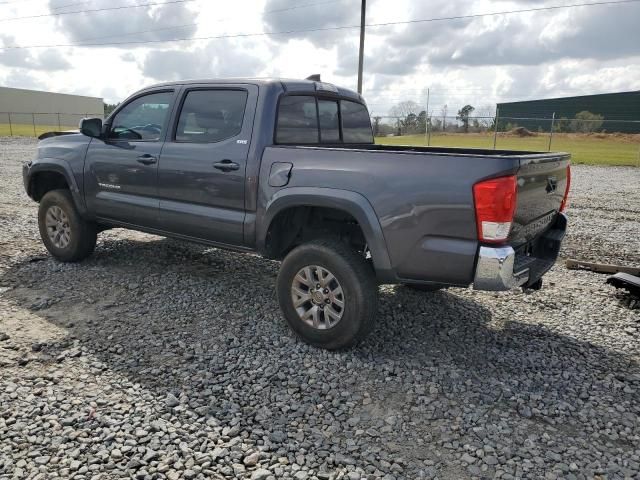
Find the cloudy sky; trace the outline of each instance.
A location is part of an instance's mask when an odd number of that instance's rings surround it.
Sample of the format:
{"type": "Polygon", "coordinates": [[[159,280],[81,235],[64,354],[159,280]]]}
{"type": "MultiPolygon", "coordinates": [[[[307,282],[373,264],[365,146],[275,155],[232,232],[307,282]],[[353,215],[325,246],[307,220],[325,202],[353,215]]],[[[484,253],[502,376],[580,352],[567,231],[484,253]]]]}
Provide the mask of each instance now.
{"type": "MultiPolygon", "coordinates": [[[[303,78],[312,73],[321,73],[323,80],[352,88],[356,88],[358,28],[346,28],[359,25],[361,0],[0,0],[0,85],[104,97],[107,102],[117,102],[143,86],[162,81],[189,78],[241,76],[303,78]]],[[[427,87],[431,94],[430,111],[438,112],[445,102],[453,112],[468,102],[481,109],[503,101],[640,89],[640,2],[455,19],[441,18],[527,9],[582,2],[578,0],[368,0],[365,58],[364,93],[373,114],[385,115],[394,104],[408,99],[425,105],[427,87]],[[431,19],[441,20],[381,25],[376,24],[431,19]]]]}

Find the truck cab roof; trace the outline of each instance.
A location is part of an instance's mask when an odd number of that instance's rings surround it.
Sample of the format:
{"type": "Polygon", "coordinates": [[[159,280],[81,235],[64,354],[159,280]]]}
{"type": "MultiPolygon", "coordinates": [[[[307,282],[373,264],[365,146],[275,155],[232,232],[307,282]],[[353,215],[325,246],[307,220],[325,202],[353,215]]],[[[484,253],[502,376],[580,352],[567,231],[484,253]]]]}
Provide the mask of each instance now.
{"type": "Polygon", "coordinates": [[[232,77],[234,78],[202,79],[190,79],[159,83],[146,87],[144,90],[152,89],[160,87],[190,85],[200,85],[251,84],[261,87],[273,87],[280,88],[287,93],[305,93],[309,92],[331,94],[338,95],[342,97],[352,99],[361,103],[365,103],[364,98],[355,91],[348,89],[326,82],[303,79],[269,78],[232,77]]]}

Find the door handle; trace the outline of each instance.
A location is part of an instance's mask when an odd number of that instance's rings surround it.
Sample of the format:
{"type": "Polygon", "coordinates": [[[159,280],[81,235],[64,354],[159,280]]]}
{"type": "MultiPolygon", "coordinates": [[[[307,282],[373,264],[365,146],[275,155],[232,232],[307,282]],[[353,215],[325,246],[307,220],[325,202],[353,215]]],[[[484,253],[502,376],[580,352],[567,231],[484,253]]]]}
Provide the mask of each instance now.
{"type": "Polygon", "coordinates": [[[214,163],[214,168],[218,169],[224,172],[234,171],[239,169],[240,165],[228,159],[227,159],[222,160],[222,161],[214,163]]]}
{"type": "Polygon", "coordinates": [[[157,163],[157,157],[154,156],[149,154],[144,154],[137,157],[137,162],[138,162],[145,165],[149,165],[157,163]]]}

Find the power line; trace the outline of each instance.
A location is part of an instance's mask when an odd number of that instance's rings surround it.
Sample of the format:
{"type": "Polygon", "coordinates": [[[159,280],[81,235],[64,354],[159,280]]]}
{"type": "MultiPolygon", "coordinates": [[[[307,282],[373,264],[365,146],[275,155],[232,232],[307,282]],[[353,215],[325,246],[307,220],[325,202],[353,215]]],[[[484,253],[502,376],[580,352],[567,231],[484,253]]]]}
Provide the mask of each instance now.
{"type": "MultiPolygon", "coordinates": [[[[200,23],[193,23],[185,24],[149,29],[145,30],[128,32],[88,38],[80,40],[81,42],[86,41],[97,40],[105,38],[112,38],[117,37],[137,35],[137,34],[152,33],[160,31],[171,30],[196,26],[200,25],[200,23]]],[[[301,4],[290,7],[264,11],[263,10],[262,15],[270,15],[276,13],[280,13],[298,9],[316,6],[321,6],[338,2],[342,0],[329,0],[324,2],[301,4]]],[[[228,17],[226,18],[214,20],[217,23],[228,21],[234,17],[228,17]]]]}
{"type": "Polygon", "coordinates": [[[71,3],[54,7],[50,7],[51,10],[59,10],[70,7],[84,4],[91,3],[91,0],[86,0],[84,1],[71,3]]]}
{"type": "MultiPolygon", "coordinates": [[[[16,20],[20,20],[64,15],[84,13],[89,13],[107,11],[119,10],[133,8],[138,8],[152,6],[158,6],[191,2],[195,1],[197,0],[168,0],[164,2],[153,2],[140,4],[119,6],[115,7],[109,7],[93,9],[69,11],[65,12],[56,12],[52,13],[35,15],[0,19],[0,22],[7,22],[16,20]]],[[[58,8],[62,8],[74,5],[75,4],[69,4],[58,8]]]]}
{"type": "MultiPolygon", "coordinates": [[[[116,42],[98,43],[66,44],[34,45],[23,46],[17,45],[0,47],[0,50],[17,49],[40,48],[83,47],[108,46],[163,43],[234,38],[241,38],[284,35],[291,35],[301,33],[311,33],[352,29],[359,29],[361,25],[346,25],[348,26],[327,27],[311,29],[291,30],[286,31],[228,34],[209,36],[179,38],[163,40],[147,40],[116,42]]],[[[445,21],[524,13],[582,7],[610,5],[638,3],[640,0],[612,0],[596,2],[531,8],[498,12],[485,13],[423,19],[366,24],[366,27],[377,27],[445,21]]],[[[162,5],[172,3],[181,3],[196,0],[175,0],[162,3],[150,3],[137,6],[154,5],[162,5]]],[[[120,8],[131,8],[129,7],[116,7],[120,8]]]]}

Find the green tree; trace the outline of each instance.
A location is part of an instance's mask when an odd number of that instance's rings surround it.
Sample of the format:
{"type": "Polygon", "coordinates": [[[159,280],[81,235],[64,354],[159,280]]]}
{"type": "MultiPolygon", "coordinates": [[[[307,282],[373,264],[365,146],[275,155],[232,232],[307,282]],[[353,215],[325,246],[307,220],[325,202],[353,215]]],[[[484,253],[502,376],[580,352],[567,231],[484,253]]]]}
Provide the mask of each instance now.
{"type": "Polygon", "coordinates": [[[373,119],[373,124],[374,136],[379,136],[380,134],[380,122],[382,119],[382,117],[380,116],[374,116],[373,119]]]}
{"type": "Polygon", "coordinates": [[[415,133],[418,129],[418,118],[416,114],[414,113],[409,113],[406,117],[402,122],[405,132],[410,133],[415,133]]]}
{"type": "Polygon", "coordinates": [[[598,130],[602,127],[604,116],[597,114],[592,113],[588,111],[582,111],[577,113],[571,123],[571,128],[573,132],[580,133],[590,133],[598,130]]]}
{"type": "Polygon", "coordinates": [[[569,131],[570,123],[569,119],[566,117],[561,117],[561,118],[555,121],[554,127],[554,131],[560,133],[565,133],[569,131]]]}
{"type": "Polygon", "coordinates": [[[116,109],[119,104],[119,103],[112,104],[106,103],[104,103],[104,116],[106,117],[110,114],[116,109]]]}
{"type": "Polygon", "coordinates": [[[427,114],[425,110],[421,110],[417,117],[417,126],[418,132],[424,132],[426,131],[427,119],[427,114]]]}
{"type": "Polygon", "coordinates": [[[469,115],[476,109],[470,105],[466,105],[461,108],[458,112],[456,119],[463,123],[463,128],[465,133],[468,133],[469,127],[469,115]]]}

